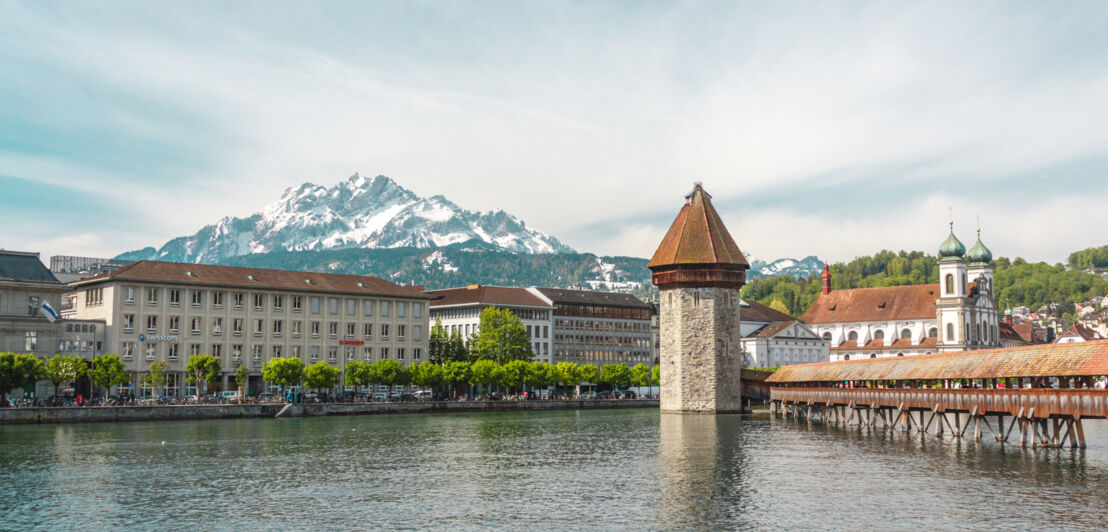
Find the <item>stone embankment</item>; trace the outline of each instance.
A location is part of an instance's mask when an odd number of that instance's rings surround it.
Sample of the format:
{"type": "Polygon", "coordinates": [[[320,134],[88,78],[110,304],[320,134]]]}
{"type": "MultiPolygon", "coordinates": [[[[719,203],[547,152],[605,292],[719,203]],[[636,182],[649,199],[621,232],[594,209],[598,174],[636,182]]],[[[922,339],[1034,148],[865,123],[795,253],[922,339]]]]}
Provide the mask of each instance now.
{"type": "Polygon", "coordinates": [[[275,418],[280,411],[282,417],[468,412],[497,412],[637,408],[658,408],[658,400],[547,400],[543,401],[463,401],[372,403],[339,403],[287,405],[281,403],[236,405],[232,404],[213,405],[81,407],[0,408],[0,425],[13,424],[106,422],[212,419],[229,418],[275,418]]]}

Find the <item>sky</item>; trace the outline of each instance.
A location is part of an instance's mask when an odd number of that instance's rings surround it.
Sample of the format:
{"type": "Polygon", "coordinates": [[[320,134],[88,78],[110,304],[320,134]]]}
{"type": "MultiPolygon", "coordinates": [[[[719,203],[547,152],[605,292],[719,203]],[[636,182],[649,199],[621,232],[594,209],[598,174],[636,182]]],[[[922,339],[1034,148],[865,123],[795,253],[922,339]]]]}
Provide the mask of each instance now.
{"type": "Polygon", "coordinates": [[[983,239],[996,255],[1059,262],[1074,250],[1107,244],[1103,227],[1108,193],[1108,2],[516,2],[99,2],[0,2],[0,248],[89,256],[111,256],[189,234],[225,216],[248,216],[278,198],[284,189],[307,181],[329,186],[352,174],[387,175],[423,197],[440,193],[468,210],[504,209],[583,252],[650,257],[695,181],[702,182],[743,252],[761,259],[815,255],[834,262],[889,249],[935,250],[945,237],[952,208],[955,234],[971,246],[979,216],[983,239]]]}

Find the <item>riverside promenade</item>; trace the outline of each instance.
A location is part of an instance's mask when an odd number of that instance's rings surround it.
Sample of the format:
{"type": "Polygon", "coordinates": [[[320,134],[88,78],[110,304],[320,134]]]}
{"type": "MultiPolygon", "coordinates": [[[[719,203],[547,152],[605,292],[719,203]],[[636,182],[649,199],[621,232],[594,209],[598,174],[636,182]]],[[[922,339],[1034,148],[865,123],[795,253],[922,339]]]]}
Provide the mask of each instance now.
{"type": "Polygon", "coordinates": [[[245,404],[129,406],[0,408],[0,425],[140,421],[158,421],[237,418],[298,417],[467,412],[503,412],[637,408],[658,408],[659,402],[655,399],[621,399],[617,400],[544,400],[522,401],[425,401],[406,402],[289,404],[281,403],[245,404]]]}

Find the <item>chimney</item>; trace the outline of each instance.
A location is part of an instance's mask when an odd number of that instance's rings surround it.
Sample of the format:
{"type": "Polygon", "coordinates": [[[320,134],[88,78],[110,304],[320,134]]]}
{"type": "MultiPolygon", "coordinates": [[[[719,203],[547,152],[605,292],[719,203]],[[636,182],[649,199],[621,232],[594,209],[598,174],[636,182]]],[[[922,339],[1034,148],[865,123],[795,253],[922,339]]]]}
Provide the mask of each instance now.
{"type": "Polygon", "coordinates": [[[829,265],[825,263],[824,268],[822,275],[823,285],[822,294],[826,295],[831,292],[831,274],[829,270],[829,265]]]}

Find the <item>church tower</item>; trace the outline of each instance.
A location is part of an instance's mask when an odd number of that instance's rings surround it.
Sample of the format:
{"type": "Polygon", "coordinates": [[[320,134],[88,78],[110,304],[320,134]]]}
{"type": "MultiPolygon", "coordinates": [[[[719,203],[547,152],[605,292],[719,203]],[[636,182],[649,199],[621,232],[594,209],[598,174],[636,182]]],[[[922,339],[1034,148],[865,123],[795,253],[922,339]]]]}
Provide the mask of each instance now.
{"type": "Polygon", "coordinates": [[[745,283],[745,274],[749,264],[725,227],[710,201],[711,196],[697,183],[649,263],[653,283],[660,288],[660,348],[661,412],[725,413],[742,412],[741,383],[740,304],[739,291],[745,283]]]}
{"type": "Polygon", "coordinates": [[[949,237],[941,244],[939,251],[939,297],[936,302],[938,329],[937,350],[942,351],[963,351],[967,344],[968,323],[967,308],[968,285],[966,263],[964,259],[966,248],[953,233],[953,223],[951,220],[949,237]]]}

